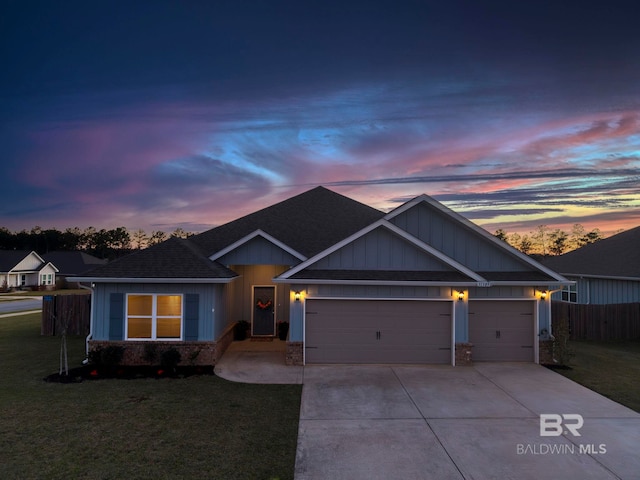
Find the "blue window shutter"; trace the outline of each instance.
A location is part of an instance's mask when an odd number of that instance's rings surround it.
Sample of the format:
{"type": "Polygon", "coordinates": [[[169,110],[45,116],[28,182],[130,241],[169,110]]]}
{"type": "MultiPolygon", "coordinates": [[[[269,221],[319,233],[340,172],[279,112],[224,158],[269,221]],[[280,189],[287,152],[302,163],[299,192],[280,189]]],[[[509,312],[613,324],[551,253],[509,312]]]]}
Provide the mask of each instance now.
{"type": "Polygon", "coordinates": [[[124,332],[124,293],[111,293],[110,296],[109,319],[109,340],[123,340],[124,332]]]}
{"type": "Polygon", "coordinates": [[[199,308],[199,294],[185,294],[185,312],[184,319],[185,323],[184,328],[184,339],[187,341],[193,341],[198,340],[199,308]]]}

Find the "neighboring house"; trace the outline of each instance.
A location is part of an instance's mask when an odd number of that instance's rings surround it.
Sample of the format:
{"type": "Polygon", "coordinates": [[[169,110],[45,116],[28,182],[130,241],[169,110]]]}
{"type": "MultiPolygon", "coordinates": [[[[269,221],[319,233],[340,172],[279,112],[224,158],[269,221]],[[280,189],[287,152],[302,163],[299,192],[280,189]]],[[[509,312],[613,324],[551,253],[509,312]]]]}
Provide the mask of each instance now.
{"type": "Polygon", "coordinates": [[[640,226],[618,234],[557,257],[549,257],[541,261],[548,267],[563,274],[567,279],[575,281],[574,285],[565,286],[561,292],[554,293],[553,299],[582,304],[615,304],[640,302],[640,226]]]}
{"type": "Polygon", "coordinates": [[[57,269],[53,263],[45,260],[34,251],[4,250],[0,250],[0,288],[6,289],[25,288],[40,288],[38,287],[52,288],[55,286],[57,269]]]}
{"type": "Polygon", "coordinates": [[[81,251],[55,251],[42,255],[44,260],[53,264],[58,268],[57,279],[60,280],[69,277],[81,275],[101,265],[105,265],[109,261],[101,259],[81,251]]]}
{"type": "Polygon", "coordinates": [[[290,322],[286,363],[424,363],[461,364],[473,361],[550,361],[550,335],[552,327],[548,294],[569,283],[563,278],[424,194],[387,214],[321,187],[317,188],[188,239],[172,239],[115,261],[72,280],[92,283],[93,294],[90,350],[115,345],[125,346],[125,363],[142,363],[151,349],[145,348],[151,341],[161,348],[178,348],[185,362],[214,364],[232,340],[233,325],[242,319],[250,322],[252,336],[275,336],[277,321],[290,322]]]}

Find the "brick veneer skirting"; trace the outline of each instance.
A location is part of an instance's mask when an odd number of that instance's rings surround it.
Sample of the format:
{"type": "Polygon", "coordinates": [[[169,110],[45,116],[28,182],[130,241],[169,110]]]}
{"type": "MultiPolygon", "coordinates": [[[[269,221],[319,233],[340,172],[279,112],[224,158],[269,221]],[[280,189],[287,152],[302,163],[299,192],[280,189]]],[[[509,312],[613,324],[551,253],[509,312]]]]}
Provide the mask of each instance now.
{"type": "Polygon", "coordinates": [[[472,352],[473,344],[469,343],[455,343],[455,362],[456,366],[468,366],[473,364],[472,356],[472,352]]]}
{"type": "Polygon", "coordinates": [[[303,342],[287,342],[286,348],[286,352],[285,363],[288,365],[303,365],[303,350],[304,346],[303,342]]]}
{"type": "Polygon", "coordinates": [[[230,325],[217,341],[101,341],[93,340],[89,341],[89,352],[110,346],[122,346],[124,350],[121,365],[149,365],[150,362],[145,359],[145,347],[151,344],[156,346],[157,357],[154,363],[159,364],[162,353],[171,348],[175,348],[181,355],[181,366],[195,365],[200,366],[212,366],[216,364],[233,340],[233,325],[230,325]]]}

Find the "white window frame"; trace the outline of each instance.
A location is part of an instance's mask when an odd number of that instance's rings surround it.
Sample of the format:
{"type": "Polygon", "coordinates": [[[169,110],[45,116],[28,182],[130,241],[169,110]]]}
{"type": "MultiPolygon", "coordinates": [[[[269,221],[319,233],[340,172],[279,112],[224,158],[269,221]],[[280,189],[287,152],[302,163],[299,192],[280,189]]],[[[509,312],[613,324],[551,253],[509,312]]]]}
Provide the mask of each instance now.
{"type": "MultiPolygon", "coordinates": [[[[184,295],[179,293],[126,293],[125,318],[125,340],[130,341],[182,341],[184,337],[184,307],[185,309],[184,295]],[[157,338],[157,298],[160,296],[179,296],[181,300],[180,329],[180,337],[162,338],[157,338]],[[151,338],[142,338],[138,337],[130,338],[128,333],[129,319],[128,308],[130,296],[152,296],[152,312],[151,316],[136,316],[142,318],[151,318],[151,338]]],[[[174,316],[162,316],[159,318],[174,318],[174,316]]]]}
{"type": "Polygon", "coordinates": [[[577,303],[578,297],[577,287],[577,283],[570,285],[563,285],[561,292],[561,300],[565,302],[572,303],[577,303]],[[572,301],[572,295],[574,299],[572,301]]]}

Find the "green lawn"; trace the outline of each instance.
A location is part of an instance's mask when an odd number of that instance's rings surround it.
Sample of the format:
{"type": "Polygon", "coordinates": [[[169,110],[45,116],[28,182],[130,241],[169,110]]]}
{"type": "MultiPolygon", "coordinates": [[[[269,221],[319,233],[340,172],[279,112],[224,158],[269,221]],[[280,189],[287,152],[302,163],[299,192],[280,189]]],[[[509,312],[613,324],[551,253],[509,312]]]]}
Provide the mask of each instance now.
{"type": "Polygon", "coordinates": [[[640,342],[605,341],[570,341],[570,349],[573,354],[570,361],[571,370],[557,370],[557,372],[603,395],[640,413],[640,342]]]}
{"type": "MultiPolygon", "coordinates": [[[[253,385],[232,383],[214,376],[195,376],[183,379],[101,380],[72,384],[45,383],[41,378],[58,371],[60,337],[40,337],[40,315],[0,318],[0,479],[116,479],[155,478],[185,479],[194,478],[221,479],[293,479],[301,390],[301,385],[253,385]]],[[[70,365],[76,366],[84,357],[84,338],[74,337],[69,340],[70,365]]]]}

